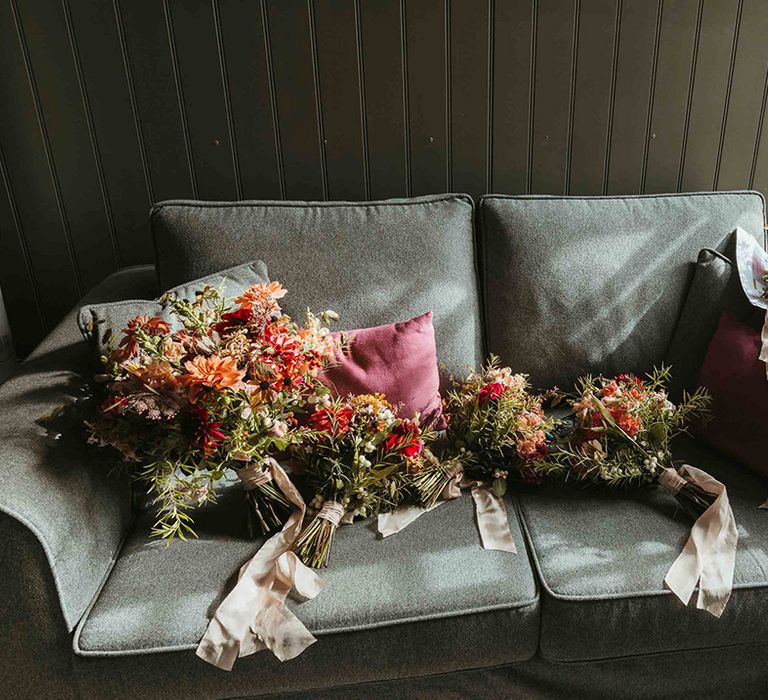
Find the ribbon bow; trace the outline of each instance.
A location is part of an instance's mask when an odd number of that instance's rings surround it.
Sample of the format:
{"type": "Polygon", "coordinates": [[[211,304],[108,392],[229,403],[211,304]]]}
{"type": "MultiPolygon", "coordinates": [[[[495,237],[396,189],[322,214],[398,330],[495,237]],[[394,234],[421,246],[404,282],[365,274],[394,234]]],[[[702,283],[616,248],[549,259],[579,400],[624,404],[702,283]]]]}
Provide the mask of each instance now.
{"type": "Polygon", "coordinates": [[[432,510],[447,501],[461,496],[462,489],[470,488],[475,507],[478,528],[484,549],[504,551],[516,554],[517,550],[509,525],[505,504],[502,499],[497,498],[489,488],[481,482],[465,480],[463,470],[456,470],[444,488],[439,500],[429,508],[413,505],[403,506],[390,513],[379,514],[377,525],[378,533],[384,538],[399,532],[422,515],[432,510]]]}
{"type": "Polygon", "coordinates": [[[209,624],[198,646],[196,654],[205,661],[224,670],[231,670],[236,659],[268,648],[281,662],[296,657],[317,640],[285,605],[286,598],[293,588],[305,599],[314,598],[324,587],[324,582],[317,574],[302,563],[291,548],[300,531],[305,512],[304,501],[281,466],[273,459],[265,463],[271,477],[295,508],[282,529],[265,542],[252,558],[241,567],[236,585],[219,606],[209,624]]]}
{"type": "MultiPolygon", "coordinates": [[[[699,517],[694,524],[684,548],[665,576],[664,583],[684,604],[688,604],[698,583],[699,589],[696,606],[718,618],[722,615],[732,591],[738,533],[725,486],[706,472],[684,464],[685,476],[678,477],[685,482],[690,481],[709,493],[717,495],[716,499],[699,517]]],[[[685,484],[667,484],[660,480],[664,487],[674,492],[675,485],[679,489],[685,484]]]]}

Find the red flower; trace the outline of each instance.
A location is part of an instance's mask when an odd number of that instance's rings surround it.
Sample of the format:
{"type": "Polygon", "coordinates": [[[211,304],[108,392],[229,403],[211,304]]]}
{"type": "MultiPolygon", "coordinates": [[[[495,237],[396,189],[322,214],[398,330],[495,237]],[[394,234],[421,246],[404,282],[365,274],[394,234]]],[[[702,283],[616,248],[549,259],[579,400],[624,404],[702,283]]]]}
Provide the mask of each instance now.
{"type": "Polygon", "coordinates": [[[234,311],[222,314],[219,322],[212,327],[219,333],[245,325],[251,321],[252,317],[252,312],[250,308],[241,307],[234,311]]]}
{"type": "Polygon", "coordinates": [[[195,442],[203,451],[207,456],[211,453],[224,442],[226,436],[221,430],[221,422],[211,420],[209,411],[204,407],[198,404],[190,404],[189,409],[191,418],[193,437],[195,442]]]}
{"type": "Polygon", "coordinates": [[[422,452],[424,444],[419,437],[419,427],[410,421],[401,421],[394,426],[390,435],[385,442],[385,447],[388,452],[399,451],[405,458],[413,458],[417,456],[422,452]]]}
{"type": "Polygon", "coordinates": [[[349,431],[350,425],[354,412],[352,408],[345,404],[336,407],[320,408],[310,415],[309,420],[312,427],[317,431],[330,433],[334,435],[341,435],[345,434],[349,431]]]}
{"type": "Polygon", "coordinates": [[[488,400],[496,401],[503,394],[506,388],[501,382],[491,382],[482,387],[479,391],[478,396],[480,402],[484,402],[488,400]]]}

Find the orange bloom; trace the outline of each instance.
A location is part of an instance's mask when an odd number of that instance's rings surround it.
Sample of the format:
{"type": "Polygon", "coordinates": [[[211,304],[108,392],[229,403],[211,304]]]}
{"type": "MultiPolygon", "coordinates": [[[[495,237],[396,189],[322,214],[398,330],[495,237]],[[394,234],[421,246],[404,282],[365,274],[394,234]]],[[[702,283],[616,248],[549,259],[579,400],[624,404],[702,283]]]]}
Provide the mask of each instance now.
{"type": "Polygon", "coordinates": [[[166,361],[156,361],[144,366],[133,367],[128,370],[145,386],[151,389],[161,390],[173,386],[176,382],[174,375],[172,366],[166,361]]]}
{"type": "Polygon", "coordinates": [[[229,388],[236,390],[241,388],[242,380],[246,373],[244,369],[239,369],[235,358],[229,357],[223,358],[216,355],[208,356],[196,356],[194,360],[185,362],[186,374],[180,377],[181,381],[189,388],[189,399],[191,403],[195,403],[200,393],[205,387],[219,391],[229,388]]]}
{"type": "Polygon", "coordinates": [[[260,307],[264,313],[268,313],[281,310],[276,300],[282,298],[287,292],[279,282],[273,281],[268,284],[260,283],[250,287],[239,297],[235,298],[235,303],[239,304],[242,308],[252,309],[254,307],[260,307]]]}
{"type": "Polygon", "coordinates": [[[163,335],[169,333],[171,328],[170,323],[159,317],[150,317],[146,314],[142,314],[129,321],[125,329],[123,330],[124,336],[119,345],[119,357],[124,360],[136,354],[137,348],[137,336],[139,332],[143,332],[150,336],[159,335],[163,335]]]}

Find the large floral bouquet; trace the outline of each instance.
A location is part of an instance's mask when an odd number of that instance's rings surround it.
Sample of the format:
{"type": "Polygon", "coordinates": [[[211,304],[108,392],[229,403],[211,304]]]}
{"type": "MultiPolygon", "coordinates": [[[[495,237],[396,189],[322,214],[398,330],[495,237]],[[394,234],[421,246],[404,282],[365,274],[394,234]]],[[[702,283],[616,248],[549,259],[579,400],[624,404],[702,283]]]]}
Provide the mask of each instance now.
{"type": "Polygon", "coordinates": [[[464,380],[457,382],[447,395],[444,411],[448,421],[446,455],[444,463],[416,475],[413,481],[422,505],[429,508],[442,496],[448,483],[462,474],[469,480],[489,484],[494,494],[500,499],[506,491],[508,478],[515,477],[534,482],[538,476],[532,466],[547,454],[547,445],[555,422],[546,417],[542,408],[543,398],[530,392],[526,375],[512,373],[511,368],[499,366],[498,358],[491,356],[487,364],[478,371],[471,372],[464,380]]]}
{"type": "Polygon", "coordinates": [[[685,430],[689,420],[706,412],[709,398],[705,390],[699,388],[694,394],[685,394],[680,405],[674,405],[668,398],[666,386],[669,380],[668,369],[654,370],[645,380],[627,373],[611,379],[589,376],[578,380],[576,395],[567,398],[573,412],[574,428],[535,466],[538,473],[557,473],[573,476],[579,480],[616,487],[658,483],[672,491],[685,511],[695,519],[713,502],[714,496],[685,478],[685,472],[675,469],[670,445],[673,438],[685,430]]]}
{"type": "Polygon", "coordinates": [[[119,342],[103,359],[105,372],[99,376],[98,409],[87,422],[91,442],[117,449],[127,461],[140,463],[139,475],[159,512],[153,533],[168,540],[194,534],[190,509],[216,498],[215,484],[229,468],[239,473],[259,527],[264,533],[281,525],[291,507],[271,478],[274,457],[312,432],[298,423],[297,415],[305,406],[327,400],[328,390],[316,377],[334,359],[335,343],[324,324],[336,315],[329,311],[317,317],[308,312],[306,323],[300,327],[281,311],[278,301],[286,292],[278,282],[254,285],[233,301],[221,297],[217,290],[206,286],[192,301],[167,294],[162,300],[165,310],[163,317],[137,316],[123,331],[119,342]]]}
{"type": "Polygon", "coordinates": [[[305,465],[306,491],[311,497],[310,509],[313,514],[297,539],[294,549],[303,562],[312,567],[325,567],[328,562],[334,534],[343,518],[365,517],[395,508],[405,497],[409,474],[422,468],[426,461],[435,460],[427,447],[434,435],[419,426],[418,419],[410,420],[398,418],[392,405],[380,394],[337,398],[316,410],[309,418],[314,433],[293,450],[305,465]]]}

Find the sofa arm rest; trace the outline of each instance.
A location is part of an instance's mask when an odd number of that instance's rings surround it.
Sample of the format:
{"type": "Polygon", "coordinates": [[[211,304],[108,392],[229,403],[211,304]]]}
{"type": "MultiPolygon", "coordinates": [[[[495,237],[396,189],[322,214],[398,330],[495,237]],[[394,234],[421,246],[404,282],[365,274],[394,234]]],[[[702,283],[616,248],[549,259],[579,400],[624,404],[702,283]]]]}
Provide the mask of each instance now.
{"type": "MultiPolygon", "coordinates": [[[[35,421],[71,399],[75,387],[93,368],[92,348],[82,339],[76,323],[77,309],[69,313],[0,389],[0,510],[34,535],[41,546],[52,575],[39,571],[33,578],[6,557],[3,563],[3,577],[29,578],[29,586],[39,586],[41,581],[50,581],[55,589],[67,630],[72,629],[97,591],[119,549],[131,518],[129,481],[109,473],[112,463],[107,456],[95,455],[80,447],[52,441],[35,421]]],[[[93,303],[132,298],[153,298],[156,294],[154,270],[147,266],[123,270],[108,277],[85,297],[83,302],[93,303]]],[[[30,591],[30,596],[42,593],[30,591]]]]}

